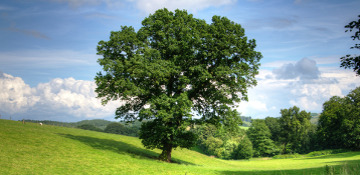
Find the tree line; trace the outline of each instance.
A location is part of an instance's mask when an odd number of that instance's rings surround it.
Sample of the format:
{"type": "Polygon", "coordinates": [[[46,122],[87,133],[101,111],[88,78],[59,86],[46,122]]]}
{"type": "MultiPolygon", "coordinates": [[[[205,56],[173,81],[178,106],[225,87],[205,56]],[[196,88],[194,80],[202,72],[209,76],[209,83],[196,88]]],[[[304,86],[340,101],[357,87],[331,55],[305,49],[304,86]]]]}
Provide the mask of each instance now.
{"type": "Polygon", "coordinates": [[[199,136],[197,146],[203,153],[225,159],[248,159],[252,157],[270,157],[281,154],[303,154],[315,151],[330,149],[337,149],[360,150],[360,86],[350,92],[347,96],[343,97],[334,96],[323,104],[323,110],[319,117],[318,125],[310,122],[312,113],[302,110],[295,106],[288,109],[282,109],[280,112],[281,116],[277,118],[273,117],[268,117],[264,119],[258,119],[252,120],[251,127],[247,130],[239,129],[230,133],[224,125],[218,129],[212,125],[205,125],[193,128],[193,131],[199,136]]]}

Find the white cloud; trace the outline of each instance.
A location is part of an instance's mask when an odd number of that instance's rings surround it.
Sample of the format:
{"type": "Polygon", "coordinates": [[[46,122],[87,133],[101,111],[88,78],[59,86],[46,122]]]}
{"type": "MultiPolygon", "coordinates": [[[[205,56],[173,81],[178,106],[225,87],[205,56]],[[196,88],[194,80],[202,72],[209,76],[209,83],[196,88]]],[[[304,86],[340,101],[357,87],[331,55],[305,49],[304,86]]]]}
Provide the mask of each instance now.
{"type": "Polygon", "coordinates": [[[40,100],[39,97],[31,95],[36,91],[36,90],[32,88],[28,85],[24,83],[22,79],[18,77],[14,77],[10,75],[0,72],[0,111],[2,113],[15,114],[13,113],[23,112],[27,111],[30,107],[37,103],[40,100]]]}
{"type": "Polygon", "coordinates": [[[91,81],[77,80],[73,78],[59,79],[61,78],[54,79],[47,83],[40,83],[37,87],[33,88],[26,84],[24,82],[21,78],[2,73],[0,76],[0,88],[3,89],[0,93],[0,112],[7,115],[12,115],[31,118],[32,119],[71,121],[75,121],[83,119],[88,119],[112,117],[116,109],[121,104],[118,102],[110,102],[107,106],[102,106],[100,100],[96,98],[96,94],[94,91],[96,87],[95,83],[91,81]]]}
{"type": "Polygon", "coordinates": [[[282,66],[278,68],[273,70],[273,72],[276,76],[276,78],[281,79],[293,79],[298,77],[301,79],[316,79],[318,78],[320,73],[317,66],[315,61],[307,58],[304,58],[294,64],[290,63],[289,64],[285,64],[282,66]]]}
{"type": "MultiPolygon", "coordinates": [[[[310,68],[310,70],[318,70],[314,72],[319,77],[311,79],[305,79],[295,75],[293,78],[283,79],[277,79],[274,71],[261,69],[257,78],[258,82],[257,86],[249,90],[249,102],[240,102],[238,110],[245,116],[251,116],[254,118],[264,118],[268,116],[278,117],[279,115],[280,109],[286,109],[295,105],[308,112],[321,112],[323,103],[333,96],[343,96],[348,94],[352,90],[360,86],[360,77],[356,76],[354,72],[337,67],[319,67],[310,62],[305,62],[307,63],[302,72],[310,68]]],[[[281,68],[288,64],[284,62],[281,68]]],[[[295,67],[296,63],[292,65],[295,67]]]]}
{"type": "Polygon", "coordinates": [[[291,94],[295,97],[294,99],[290,99],[290,104],[293,105],[297,106],[308,111],[321,111],[322,107],[322,104],[333,96],[343,96],[341,89],[337,83],[335,84],[300,84],[296,85],[294,89],[291,90],[291,94]]]}

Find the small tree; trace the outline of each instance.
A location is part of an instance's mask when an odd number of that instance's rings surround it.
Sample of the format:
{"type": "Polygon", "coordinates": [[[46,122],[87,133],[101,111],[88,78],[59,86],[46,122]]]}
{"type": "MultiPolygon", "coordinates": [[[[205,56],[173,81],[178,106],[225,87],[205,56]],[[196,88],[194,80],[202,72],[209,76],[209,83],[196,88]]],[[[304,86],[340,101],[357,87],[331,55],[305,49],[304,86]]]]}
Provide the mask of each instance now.
{"type": "Polygon", "coordinates": [[[98,54],[104,56],[98,60],[104,72],[99,72],[95,78],[97,86],[96,91],[104,104],[112,100],[120,100],[124,103],[116,111],[116,118],[122,118],[127,121],[150,119],[141,128],[140,137],[144,146],[151,149],[158,148],[162,150],[159,159],[170,162],[172,149],[177,147],[190,148],[195,144],[195,136],[185,129],[196,121],[192,117],[195,111],[201,118],[197,122],[202,123],[207,122],[217,125],[221,122],[226,125],[238,125],[232,118],[240,115],[233,109],[234,103],[247,99],[247,89],[257,84],[254,76],[258,74],[259,62],[261,54],[255,51],[255,40],[248,40],[244,33],[244,28],[224,17],[214,16],[210,25],[203,20],[196,19],[185,11],[177,10],[171,12],[166,9],[161,9],[143,20],[142,26],[136,33],[133,27],[122,27],[120,31],[110,33],[110,41],[100,41],[98,47],[98,54]]]}
{"type": "MultiPolygon", "coordinates": [[[[347,55],[345,56],[340,58],[341,60],[341,67],[344,67],[345,69],[350,68],[352,68],[357,75],[360,76],[360,56],[358,55],[347,55]]],[[[359,14],[359,19],[351,22],[347,25],[344,27],[348,29],[345,30],[345,32],[351,32],[354,30],[355,30],[355,34],[352,36],[350,37],[354,40],[360,40],[360,16],[359,14]]],[[[360,44],[355,44],[355,46],[349,48],[352,49],[360,49],[360,44]]]]}

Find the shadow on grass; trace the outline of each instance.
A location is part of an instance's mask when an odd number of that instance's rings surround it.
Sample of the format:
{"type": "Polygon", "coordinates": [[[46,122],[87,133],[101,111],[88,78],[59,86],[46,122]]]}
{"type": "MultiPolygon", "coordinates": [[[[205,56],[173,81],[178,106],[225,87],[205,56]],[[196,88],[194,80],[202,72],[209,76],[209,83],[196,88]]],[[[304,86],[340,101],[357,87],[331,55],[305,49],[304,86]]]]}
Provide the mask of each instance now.
{"type": "Polygon", "coordinates": [[[255,171],[222,171],[221,174],[228,175],[250,175],[300,175],[298,174],[305,175],[325,175],[325,168],[321,167],[319,168],[300,169],[290,170],[273,170],[255,171]]]}
{"type": "Polygon", "coordinates": [[[307,157],[300,159],[295,159],[298,160],[313,159],[322,159],[337,158],[348,158],[360,155],[360,152],[346,152],[344,153],[339,153],[327,155],[319,156],[311,157],[307,157]]]}
{"type": "MultiPolygon", "coordinates": [[[[158,160],[158,158],[159,154],[153,151],[147,150],[149,149],[140,148],[130,144],[124,142],[112,140],[110,139],[102,139],[93,137],[85,136],[79,136],[68,134],[58,134],[60,135],[66,138],[67,138],[79,141],[96,149],[103,150],[107,150],[120,154],[126,154],[132,156],[133,158],[144,159],[149,159],[158,160]]],[[[173,163],[191,165],[195,165],[195,164],[181,160],[174,158],[173,157],[172,162],[173,163]]]]}
{"type": "Polygon", "coordinates": [[[244,175],[297,175],[301,174],[306,175],[327,175],[340,174],[355,175],[359,175],[360,173],[360,160],[345,160],[343,161],[332,161],[326,162],[330,164],[337,163],[340,165],[332,165],[328,166],[326,165],[321,167],[315,168],[298,169],[286,170],[287,169],[281,170],[273,170],[253,171],[224,171],[220,172],[221,174],[228,175],[235,175],[239,174],[244,175]]]}

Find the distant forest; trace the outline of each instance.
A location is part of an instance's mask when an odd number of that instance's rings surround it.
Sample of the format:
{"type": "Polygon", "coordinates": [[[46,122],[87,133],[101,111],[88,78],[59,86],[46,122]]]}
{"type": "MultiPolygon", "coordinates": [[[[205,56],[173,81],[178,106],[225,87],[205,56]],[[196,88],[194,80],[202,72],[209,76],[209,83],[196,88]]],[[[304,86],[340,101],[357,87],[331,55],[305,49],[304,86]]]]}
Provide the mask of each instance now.
{"type": "MultiPolygon", "coordinates": [[[[132,136],[136,136],[137,138],[141,125],[142,122],[137,121],[133,123],[117,122],[104,120],[102,119],[84,120],[77,122],[64,122],[45,120],[33,120],[27,119],[23,122],[40,123],[47,125],[60,126],[65,127],[78,128],[88,130],[118,134],[132,136]]],[[[243,125],[241,126],[250,127],[251,125],[251,117],[241,116],[241,120],[243,121],[243,125]]]]}

